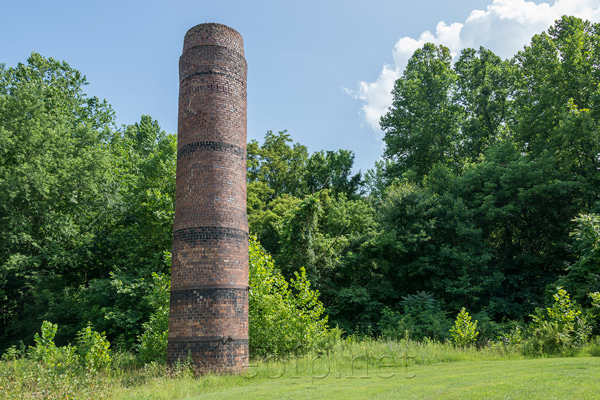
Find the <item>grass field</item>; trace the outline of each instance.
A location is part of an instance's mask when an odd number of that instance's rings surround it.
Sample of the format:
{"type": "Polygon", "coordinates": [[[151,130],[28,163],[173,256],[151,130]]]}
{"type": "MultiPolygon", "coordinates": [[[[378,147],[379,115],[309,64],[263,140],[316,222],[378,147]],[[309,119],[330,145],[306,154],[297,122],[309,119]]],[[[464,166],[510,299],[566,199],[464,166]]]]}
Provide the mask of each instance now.
{"type": "Polygon", "coordinates": [[[525,358],[519,353],[500,347],[494,347],[460,349],[448,344],[432,343],[368,341],[337,346],[330,354],[313,354],[281,361],[268,359],[252,365],[244,376],[212,375],[196,376],[184,366],[176,370],[168,370],[162,366],[153,364],[140,368],[115,367],[109,372],[94,375],[62,373],[50,376],[40,364],[25,359],[0,362],[0,398],[15,399],[93,399],[102,398],[125,399],[382,399],[600,399],[600,358],[595,347],[590,347],[575,357],[555,358],[525,358]]]}
{"type": "Polygon", "coordinates": [[[169,391],[165,391],[164,382],[156,381],[146,387],[124,392],[113,392],[116,398],[148,399],[153,398],[217,399],[596,399],[600,398],[600,358],[588,357],[570,358],[533,359],[501,361],[467,361],[413,366],[408,369],[409,374],[402,368],[386,372],[388,379],[377,376],[377,371],[370,371],[369,376],[362,374],[351,377],[334,371],[323,379],[315,379],[307,376],[296,379],[285,375],[277,379],[264,379],[246,380],[232,376],[228,384],[221,386],[204,385],[198,380],[181,381],[169,391]]]}

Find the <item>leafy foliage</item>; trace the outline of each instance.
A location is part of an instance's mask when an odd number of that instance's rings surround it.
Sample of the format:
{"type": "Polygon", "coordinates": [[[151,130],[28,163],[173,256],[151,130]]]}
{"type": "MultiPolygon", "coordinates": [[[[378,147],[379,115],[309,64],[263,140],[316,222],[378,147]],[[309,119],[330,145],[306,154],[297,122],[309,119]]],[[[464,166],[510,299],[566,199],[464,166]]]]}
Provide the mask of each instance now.
{"type": "Polygon", "coordinates": [[[454,100],[460,108],[460,123],[463,139],[458,145],[460,157],[468,161],[474,161],[488,149],[510,136],[505,123],[510,119],[514,112],[512,97],[514,91],[515,79],[514,66],[507,60],[503,60],[488,49],[482,48],[478,50],[468,48],[463,50],[454,67],[457,77],[454,100]]]}
{"type": "Polygon", "coordinates": [[[502,315],[511,318],[520,318],[537,306],[543,305],[545,288],[555,282],[564,269],[565,261],[569,260],[571,247],[569,238],[570,220],[580,207],[581,184],[565,176],[557,170],[556,161],[546,153],[537,158],[519,153],[511,143],[505,143],[494,147],[486,152],[486,159],[471,168],[456,182],[457,194],[474,214],[474,219],[481,228],[482,236],[491,252],[491,259],[488,265],[497,277],[497,283],[489,290],[495,299],[489,308],[490,315],[502,315]]]}
{"type": "Polygon", "coordinates": [[[0,319],[2,341],[32,336],[41,320],[39,307],[53,301],[52,296],[69,284],[82,282],[87,274],[99,273],[98,266],[87,262],[85,249],[92,245],[95,225],[104,224],[105,206],[112,195],[105,184],[113,181],[110,172],[110,158],[105,148],[113,118],[113,112],[105,102],[86,97],[81,88],[86,84],[85,77],[65,63],[33,53],[26,64],[0,69],[0,224],[0,307],[2,311],[0,319]]]}
{"type": "Polygon", "coordinates": [[[103,333],[101,334],[93,330],[89,324],[77,334],[77,352],[84,366],[88,370],[96,371],[105,369],[111,364],[110,345],[103,333]]]}
{"type": "Polygon", "coordinates": [[[569,266],[567,274],[561,280],[561,284],[580,302],[587,301],[587,293],[600,291],[600,216],[596,214],[581,214],[573,220],[577,223],[577,227],[571,232],[571,236],[575,241],[574,246],[577,252],[577,259],[569,266]]]}
{"type": "Polygon", "coordinates": [[[58,329],[57,325],[47,321],[44,321],[41,328],[41,334],[36,333],[34,337],[35,346],[30,348],[30,355],[33,359],[50,364],[54,363],[56,358],[56,354],[58,350],[54,342],[55,335],[58,329]]]}
{"type": "Polygon", "coordinates": [[[77,333],[77,345],[73,348],[71,345],[59,347],[53,342],[58,329],[58,325],[47,321],[43,321],[41,329],[41,334],[35,333],[35,346],[30,347],[29,352],[29,356],[34,360],[42,362],[48,369],[48,372],[53,375],[60,374],[70,369],[77,369],[79,365],[88,371],[100,371],[105,369],[111,364],[110,344],[104,335],[93,330],[89,325],[77,333]]]}
{"type": "Polygon", "coordinates": [[[452,166],[457,157],[456,144],[459,139],[458,108],[452,101],[452,91],[456,76],[451,67],[451,56],[448,48],[427,43],[422,48],[417,50],[410,59],[402,77],[396,81],[392,94],[394,98],[389,112],[381,118],[381,127],[384,132],[384,140],[386,144],[385,156],[394,161],[394,173],[398,175],[408,170],[412,170],[420,177],[425,176],[433,165],[440,163],[452,166]]]}
{"type": "Polygon", "coordinates": [[[254,237],[250,239],[250,294],[249,298],[250,338],[250,353],[259,355],[276,354],[282,355],[294,351],[303,351],[308,348],[327,331],[327,317],[323,315],[324,311],[323,304],[318,300],[319,292],[310,289],[310,284],[303,269],[295,273],[295,277],[288,283],[284,278],[275,268],[272,258],[266,254],[254,237]]]}
{"type": "Polygon", "coordinates": [[[464,307],[463,307],[457,316],[454,326],[450,330],[454,343],[462,347],[467,346],[473,344],[476,340],[479,334],[477,330],[477,320],[471,322],[471,317],[464,307]]]}
{"type": "Polygon", "coordinates": [[[166,362],[168,338],[169,308],[170,300],[169,296],[170,292],[170,277],[166,275],[160,275],[154,272],[152,275],[153,280],[152,291],[146,298],[154,311],[151,315],[149,321],[143,324],[144,332],[138,337],[139,343],[138,351],[140,360],[144,363],[148,363],[153,361],[161,363],[166,362]]]}
{"type": "Polygon", "coordinates": [[[151,310],[144,298],[150,289],[146,283],[152,272],[167,273],[170,266],[162,256],[171,245],[176,144],[174,136],[165,134],[151,117],[143,116],[140,122],[117,131],[114,126],[112,109],[104,102],[84,94],[85,77],[67,64],[33,53],[26,64],[0,69],[0,223],[3,227],[0,239],[0,348],[31,337],[43,319],[54,320],[62,327],[56,342],[72,341],[88,321],[108,334],[109,339],[126,348],[132,347],[143,321],[149,317],[151,310]]]}
{"type": "Polygon", "coordinates": [[[552,306],[544,309],[538,308],[533,316],[533,320],[529,327],[529,337],[526,344],[526,352],[533,354],[559,354],[576,347],[579,347],[586,343],[591,332],[591,327],[585,315],[584,315],[575,301],[571,301],[569,294],[561,287],[556,287],[557,291],[553,296],[554,302],[552,306]]]}
{"type": "Polygon", "coordinates": [[[449,337],[449,331],[451,323],[442,308],[440,301],[435,299],[431,293],[422,291],[412,295],[403,296],[400,304],[402,312],[394,311],[387,307],[383,310],[381,319],[378,324],[383,336],[391,337],[397,339],[402,339],[407,331],[413,340],[421,340],[428,338],[435,340],[443,340],[449,337]]]}
{"type": "Polygon", "coordinates": [[[378,209],[378,218],[382,231],[363,247],[373,261],[377,263],[378,271],[386,277],[387,284],[393,285],[393,292],[397,298],[425,290],[447,303],[449,308],[457,308],[470,302],[476,304],[490,283],[485,280],[490,275],[487,271],[488,251],[481,238],[481,231],[475,226],[473,215],[465,206],[462,200],[447,194],[439,196],[418,185],[407,182],[391,186],[384,201],[378,209]]]}

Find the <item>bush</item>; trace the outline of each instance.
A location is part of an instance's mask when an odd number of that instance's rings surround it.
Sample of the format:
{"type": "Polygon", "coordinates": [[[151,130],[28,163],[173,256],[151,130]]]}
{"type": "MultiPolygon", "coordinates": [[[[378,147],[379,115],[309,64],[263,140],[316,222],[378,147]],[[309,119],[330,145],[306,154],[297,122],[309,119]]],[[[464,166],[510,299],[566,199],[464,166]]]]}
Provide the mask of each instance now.
{"type": "Polygon", "coordinates": [[[106,338],[104,332],[101,334],[93,330],[92,331],[90,324],[77,333],[77,351],[80,361],[85,368],[90,371],[99,371],[104,370],[111,364],[110,344],[106,338]]]}
{"type": "Polygon", "coordinates": [[[57,324],[53,324],[48,321],[43,321],[41,329],[41,335],[36,332],[34,336],[35,346],[30,347],[29,355],[34,360],[46,363],[53,363],[57,355],[58,350],[54,342],[54,338],[56,335],[58,328],[57,324]]]}
{"type": "Polygon", "coordinates": [[[280,355],[299,350],[305,350],[326,333],[327,329],[327,316],[323,315],[325,310],[319,299],[319,292],[311,289],[304,268],[295,273],[295,278],[288,283],[280,272],[276,270],[273,260],[262,248],[255,237],[250,237],[250,265],[249,280],[250,284],[249,303],[249,323],[250,351],[252,355],[280,355]]]}
{"type": "Polygon", "coordinates": [[[473,344],[476,340],[479,334],[477,330],[477,320],[471,322],[471,318],[465,308],[463,307],[459,313],[455,321],[455,325],[450,330],[453,340],[458,346],[467,346],[473,344]]]}
{"type": "Polygon", "coordinates": [[[2,355],[1,359],[0,360],[5,361],[14,361],[24,356],[25,352],[21,349],[20,349],[16,347],[18,346],[14,345],[6,349],[6,350],[2,355]]]}
{"type": "Polygon", "coordinates": [[[498,335],[497,339],[506,347],[515,348],[520,349],[524,342],[524,333],[521,327],[517,324],[515,324],[508,333],[504,332],[498,335]]]}
{"type": "Polygon", "coordinates": [[[569,294],[560,285],[553,296],[554,300],[552,307],[544,309],[538,308],[536,310],[528,330],[529,336],[525,344],[525,352],[530,355],[553,354],[561,354],[583,345],[588,342],[591,331],[591,325],[589,324],[588,317],[584,315],[575,301],[571,301],[569,294]]]}
{"type": "Polygon", "coordinates": [[[41,362],[47,370],[50,375],[60,374],[71,368],[77,369],[78,363],[78,357],[75,350],[72,346],[57,347],[54,342],[54,338],[58,330],[58,326],[48,321],[43,321],[40,334],[36,333],[34,337],[35,346],[29,348],[29,355],[33,360],[41,362]]]}
{"type": "Polygon", "coordinates": [[[573,245],[577,255],[576,261],[569,266],[567,275],[563,277],[560,281],[565,288],[570,292],[574,299],[584,303],[587,298],[588,293],[600,290],[600,214],[581,214],[572,221],[577,223],[577,228],[569,235],[575,239],[573,245]]]}
{"type": "Polygon", "coordinates": [[[591,308],[587,310],[587,316],[591,325],[592,323],[593,333],[596,335],[600,333],[600,292],[596,292],[592,293],[588,293],[588,296],[592,299],[591,304],[591,308]]]}
{"type": "Polygon", "coordinates": [[[562,354],[575,347],[570,332],[561,327],[557,322],[544,320],[534,322],[536,323],[530,328],[530,335],[525,344],[525,353],[531,355],[558,354],[562,354]]]}
{"type": "Polygon", "coordinates": [[[589,348],[588,349],[588,354],[591,356],[596,357],[600,357],[600,336],[596,336],[590,344],[589,348]]]}
{"type": "Polygon", "coordinates": [[[163,274],[152,273],[153,282],[151,294],[146,298],[154,310],[150,317],[149,321],[143,324],[144,332],[138,337],[139,345],[139,358],[142,363],[149,363],[153,361],[163,364],[166,362],[168,338],[168,333],[170,294],[170,276],[163,274]]]}
{"type": "Polygon", "coordinates": [[[448,338],[451,321],[447,318],[446,314],[442,309],[442,305],[440,301],[434,298],[432,294],[421,290],[414,295],[403,296],[400,305],[402,307],[403,313],[398,312],[386,307],[382,312],[381,318],[378,325],[382,335],[388,337],[399,339],[404,337],[407,330],[411,338],[418,340],[422,340],[426,338],[441,340],[448,338]]]}
{"type": "MultiPolygon", "coordinates": [[[[54,342],[54,338],[58,330],[58,326],[48,321],[43,321],[40,334],[36,333],[34,337],[35,342],[35,346],[30,347],[28,354],[32,360],[40,362],[47,370],[50,375],[59,375],[68,371],[72,371],[77,370],[80,366],[89,371],[98,371],[106,369],[111,364],[110,345],[103,333],[101,334],[93,330],[89,325],[77,333],[77,346],[74,347],[70,345],[57,347],[54,342]]],[[[9,356],[14,358],[18,354],[14,351],[9,356]]]]}

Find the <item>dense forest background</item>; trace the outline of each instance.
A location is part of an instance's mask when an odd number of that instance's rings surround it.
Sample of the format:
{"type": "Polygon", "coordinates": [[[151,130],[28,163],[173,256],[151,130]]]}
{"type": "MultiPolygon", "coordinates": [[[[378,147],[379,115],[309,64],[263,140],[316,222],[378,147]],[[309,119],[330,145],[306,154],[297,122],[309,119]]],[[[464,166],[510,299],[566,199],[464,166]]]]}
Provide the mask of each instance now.
{"type": "MultiPolygon", "coordinates": [[[[560,285],[584,308],[590,304],[589,292],[600,292],[600,25],[565,16],[508,61],[483,48],[463,50],[454,63],[447,47],[428,44],[415,52],[393,90],[393,104],[381,121],[385,145],[383,158],[367,173],[353,171],[354,154],[347,150],[310,152],[286,132],[267,132],[263,142],[248,143],[248,216],[251,231],[273,259],[275,267],[288,280],[304,267],[312,288],[318,290],[331,326],[337,325],[349,334],[390,335],[408,330],[416,337],[446,338],[454,315],[464,306],[480,322],[481,338],[492,337],[499,330],[529,319],[535,308],[547,304],[560,285]]],[[[33,53],[26,63],[0,69],[0,352],[21,340],[29,344],[45,319],[61,326],[56,342],[65,344],[89,323],[98,331],[104,331],[115,347],[130,350],[154,311],[155,285],[169,275],[175,181],[176,135],[165,133],[149,115],[129,126],[116,127],[110,104],[84,94],[85,76],[65,63],[33,53]]]]}

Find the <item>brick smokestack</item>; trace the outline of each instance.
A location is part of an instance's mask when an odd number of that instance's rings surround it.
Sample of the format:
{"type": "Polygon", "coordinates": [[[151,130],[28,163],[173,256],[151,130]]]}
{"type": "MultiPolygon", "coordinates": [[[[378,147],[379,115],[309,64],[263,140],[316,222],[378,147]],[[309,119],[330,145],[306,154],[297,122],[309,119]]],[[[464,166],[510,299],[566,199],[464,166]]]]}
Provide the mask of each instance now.
{"type": "Polygon", "coordinates": [[[168,350],[168,364],[185,360],[189,353],[199,371],[241,372],[248,356],[248,227],[246,211],[246,163],[247,113],[246,87],[247,65],[244,57],[243,40],[239,32],[220,24],[209,23],[195,26],[186,33],[179,65],[180,77],[175,215],[174,220],[168,350]]]}

